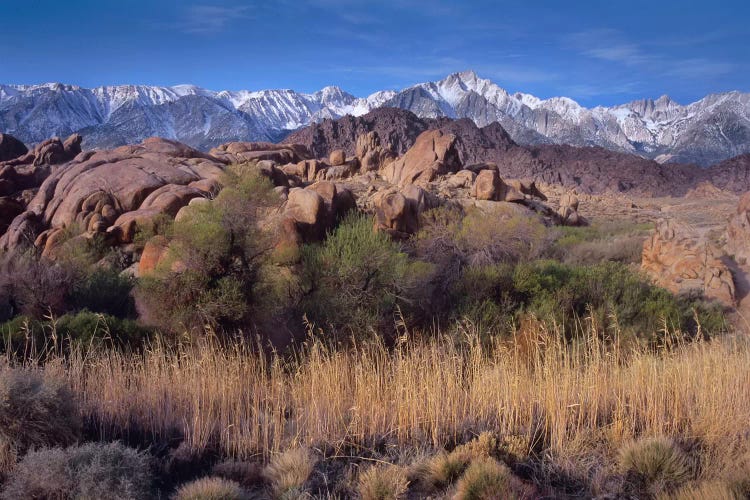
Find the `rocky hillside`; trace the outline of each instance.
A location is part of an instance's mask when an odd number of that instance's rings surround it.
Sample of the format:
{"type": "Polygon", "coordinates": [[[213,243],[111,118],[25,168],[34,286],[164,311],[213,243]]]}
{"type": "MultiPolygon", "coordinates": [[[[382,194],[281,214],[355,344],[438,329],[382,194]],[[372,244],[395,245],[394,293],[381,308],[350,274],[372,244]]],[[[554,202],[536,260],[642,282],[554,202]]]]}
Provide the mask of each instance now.
{"type": "Polygon", "coordinates": [[[741,193],[750,188],[750,155],[741,156],[703,170],[693,165],[663,164],[634,155],[609,150],[599,147],[577,147],[566,145],[548,145],[526,146],[517,144],[505,130],[496,122],[480,128],[468,119],[451,120],[444,118],[420,119],[412,113],[396,109],[378,109],[360,117],[346,117],[337,121],[327,120],[300,130],[287,137],[284,142],[305,144],[316,156],[326,156],[331,150],[342,149],[353,155],[355,139],[358,135],[375,130],[392,152],[400,155],[413,144],[419,134],[425,130],[438,129],[458,136],[457,148],[462,161],[467,164],[486,162],[496,163],[502,176],[514,178],[530,178],[550,184],[558,184],[587,193],[624,192],[657,196],[668,195],[681,196],[702,182],[710,182],[721,189],[741,193]]]}
{"type": "Polygon", "coordinates": [[[382,90],[360,99],[334,86],[309,94],[286,89],[255,91],[213,91],[189,85],[158,87],[129,85],[100,87],[91,89],[59,84],[32,85],[0,85],[0,132],[12,134],[27,143],[36,143],[52,136],[64,136],[77,132],[83,134],[86,148],[106,148],[135,143],[153,135],[173,139],[203,150],[231,141],[279,140],[290,131],[327,119],[363,115],[382,106],[410,110],[422,119],[467,118],[481,127],[497,122],[506,130],[516,143],[528,145],[559,144],[602,147],[610,150],[634,154],[663,163],[692,163],[707,166],[750,151],[750,94],[735,92],[710,95],[689,105],[681,105],[664,96],[656,100],[646,99],[611,107],[585,108],[566,96],[543,99],[520,92],[512,94],[489,80],[469,71],[453,74],[439,81],[422,83],[400,91],[382,90]]]}

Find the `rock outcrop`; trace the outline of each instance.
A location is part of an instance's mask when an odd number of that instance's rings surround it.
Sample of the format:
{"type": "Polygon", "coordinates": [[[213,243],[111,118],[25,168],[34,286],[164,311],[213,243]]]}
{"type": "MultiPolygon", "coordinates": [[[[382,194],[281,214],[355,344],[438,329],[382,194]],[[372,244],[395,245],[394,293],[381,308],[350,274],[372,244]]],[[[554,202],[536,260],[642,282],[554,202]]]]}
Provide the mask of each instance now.
{"type": "Polygon", "coordinates": [[[330,181],[319,181],[305,188],[293,188],[289,191],[283,214],[281,246],[291,247],[301,243],[320,241],[325,237],[327,231],[350,210],[356,207],[356,202],[351,191],[330,181]]]}
{"type": "Polygon", "coordinates": [[[379,192],[374,196],[375,214],[375,220],[374,229],[385,232],[397,239],[405,239],[419,230],[419,217],[421,213],[437,205],[436,201],[423,189],[415,185],[410,185],[400,190],[393,188],[379,192]]]}
{"type": "Polygon", "coordinates": [[[56,165],[64,163],[69,161],[76,157],[81,151],[81,147],[82,137],[78,134],[73,134],[64,141],[56,137],[46,140],[37,145],[33,150],[4,162],[0,163],[0,167],[5,166],[27,166],[56,165]]]}
{"type": "Polygon", "coordinates": [[[3,162],[17,158],[26,154],[28,150],[22,142],[10,135],[0,133],[0,162],[3,162]]]}
{"type": "Polygon", "coordinates": [[[423,185],[435,179],[438,175],[442,175],[460,170],[462,166],[456,146],[457,140],[456,136],[444,133],[438,130],[426,131],[418,137],[414,145],[400,158],[386,165],[380,172],[381,176],[392,184],[402,187],[412,184],[423,185]]]}
{"type": "Polygon", "coordinates": [[[585,225],[585,220],[578,214],[579,202],[578,196],[573,192],[567,193],[561,197],[559,207],[557,213],[558,216],[562,225],[575,226],[585,225]]]}
{"type": "Polygon", "coordinates": [[[496,169],[482,169],[477,175],[473,186],[471,190],[471,195],[478,200],[516,202],[521,202],[525,201],[525,196],[520,190],[513,186],[505,183],[500,177],[496,169]]]}
{"type": "Polygon", "coordinates": [[[642,256],[642,269],[653,279],[656,284],[678,294],[690,294],[699,293],[710,299],[714,299],[729,307],[735,306],[735,284],[730,270],[722,260],[723,254],[715,245],[683,225],[678,224],[671,220],[662,220],[658,222],[655,231],[644,244],[642,256]]]}
{"type": "MultiPolygon", "coordinates": [[[[91,151],[79,154],[70,162],[55,169],[42,183],[24,211],[11,222],[6,233],[0,239],[0,247],[7,250],[30,241],[43,248],[49,247],[55,233],[64,228],[76,227],[83,232],[105,234],[113,243],[123,244],[131,241],[138,227],[146,224],[160,214],[173,216],[194,197],[212,195],[224,170],[224,163],[177,142],[155,138],[146,140],[141,145],[121,147],[110,151],[91,151]]],[[[81,139],[66,141],[69,146],[62,149],[73,152],[81,139]]],[[[56,158],[43,153],[50,149],[36,148],[36,152],[49,159],[56,158]]]]}
{"type": "Polygon", "coordinates": [[[389,149],[381,145],[380,137],[376,131],[372,131],[361,135],[357,138],[355,151],[355,155],[359,160],[362,171],[378,171],[396,158],[396,154],[389,149]]]}
{"type": "Polygon", "coordinates": [[[726,233],[726,249],[727,253],[733,256],[737,262],[744,265],[750,263],[750,191],[741,197],[737,207],[736,212],[729,221],[726,233]]]}
{"type": "Polygon", "coordinates": [[[252,161],[269,160],[279,165],[298,162],[312,157],[306,147],[296,144],[277,144],[261,142],[257,143],[249,142],[232,142],[214,148],[209,151],[210,156],[227,164],[234,163],[243,163],[252,161]]]}
{"type": "MultiPolygon", "coordinates": [[[[503,126],[495,122],[481,128],[468,119],[453,120],[445,118],[421,119],[409,111],[382,107],[360,117],[345,117],[338,120],[325,120],[295,132],[286,138],[286,142],[303,144],[317,157],[327,157],[332,150],[343,149],[350,155],[355,154],[357,139],[374,130],[387,150],[400,155],[412,147],[421,133],[437,129],[460,138],[456,146],[461,161],[466,165],[490,162],[497,164],[502,179],[527,179],[547,184],[561,185],[570,190],[575,189],[581,194],[616,193],[681,196],[702,182],[710,182],[721,189],[741,194],[750,189],[750,154],[745,154],[708,168],[679,164],[662,164],[635,155],[612,151],[599,147],[582,147],[547,144],[528,146],[514,142],[503,126]]],[[[368,163],[362,162],[363,171],[368,169],[368,163]]]]}

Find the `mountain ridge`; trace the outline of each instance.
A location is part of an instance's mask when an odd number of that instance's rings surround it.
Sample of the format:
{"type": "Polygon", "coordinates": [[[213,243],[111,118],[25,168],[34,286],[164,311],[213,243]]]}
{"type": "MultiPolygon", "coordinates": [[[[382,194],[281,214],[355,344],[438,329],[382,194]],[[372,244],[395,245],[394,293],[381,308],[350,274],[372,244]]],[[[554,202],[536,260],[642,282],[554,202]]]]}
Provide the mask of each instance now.
{"type": "Polygon", "coordinates": [[[35,85],[0,85],[0,130],[32,144],[53,136],[82,132],[86,148],[102,148],[137,142],[149,136],[160,136],[181,141],[204,150],[225,142],[254,140],[277,141],[291,131],[328,118],[335,119],[348,115],[360,116],[380,107],[394,107],[411,111],[421,118],[468,118],[481,127],[497,121],[518,144],[565,144],[580,146],[600,146],[610,150],[634,154],[663,163],[694,163],[707,166],[750,151],[750,94],[737,91],[713,94],[686,105],[681,105],[665,95],[655,99],[642,99],[614,106],[586,108],[570,98],[561,96],[544,99],[521,92],[510,93],[490,80],[481,78],[471,70],[452,74],[441,80],[416,84],[401,90],[381,90],[364,97],[357,97],[336,86],[329,86],[313,93],[302,93],[289,89],[214,91],[191,85],[177,85],[169,87],[141,85],[114,85],[91,88],[55,83],[35,85]]]}

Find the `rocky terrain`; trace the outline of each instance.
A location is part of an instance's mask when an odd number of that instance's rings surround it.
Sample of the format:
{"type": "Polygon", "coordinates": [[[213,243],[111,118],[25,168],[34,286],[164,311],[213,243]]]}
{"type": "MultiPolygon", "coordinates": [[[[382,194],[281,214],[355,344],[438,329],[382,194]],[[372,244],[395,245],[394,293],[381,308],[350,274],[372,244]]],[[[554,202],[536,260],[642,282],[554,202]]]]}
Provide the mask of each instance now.
{"type": "Polygon", "coordinates": [[[611,107],[585,108],[566,96],[543,99],[519,92],[513,94],[469,71],[453,74],[439,81],[419,84],[400,91],[381,90],[365,98],[357,98],[336,87],[327,87],[310,95],[290,90],[230,91],[217,92],[193,86],[157,87],[129,85],[100,87],[92,89],[60,84],[30,85],[0,85],[0,130],[31,144],[56,135],[83,134],[86,148],[107,148],[137,143],[150,136],[159,136],[181,141],[201,151],[231,141],[274,141],[296,129],[328,119],[362,115],[381,107],[393,107],[411,111],[423,119],[446,118],[468,118],[480,128],[498,122],[516,143],[525,145],[562,144],[599,147],[614,151],[634,154],[663,163],[691,163],[706,166],[749,152],[750,145],[750,96],[739,92],[713,94],[688,105],[679,105],[665,95],[656,100],[646,99],[611,107]]]}
{"type": "Polygon", "coordinates": [[[459,138],[457,148],[461,161],[466,164],[489,162],[497,163],[501,176],[513,178],[531,178],[550,184],[558,184],[587,193],[626,192],[656,196],[672,195],[681,196],[702,182],[708,182],[720,188],[739,193],[750,189],[750,162],[747,155],[737,157],[705,169],[693,165],[663,164],[634,155],[616,152],[599,147],[576,147],[564,145],[523,146],[515,142],[497,122],[480,128],[468,119],[452,120],[444,118],[422,119],[409,112],[392,108],[382,108],[359,117],[346,117],[339,120],[325,120],[295,132],[282,142],[305,144],[313,154],[321,156],[334,149],[343,149],[349,154],[354,154],[356,138],[361,134],[375,131],[392,152],[402,154],[413,144],[419,134],[426,130],[438,129],[455,135],[459,138]]]}
{"type": "Polygon", "coordinates": [[[749,189],[747,154],[708,169],[665,165],[604,149],[549,145],[528,148],[515,143],[497,123],[481,128],[468,120],[420,119],[408,111],[384,108],[356,118],[324,121],[289,136],[284,144],[235,142],[225,144],[205,153],[171,140],[151,138],[141,144],[102,151],[81,151],[81,136],[43,141],[30,152],[12,136],[0,135],[4,161],[0,163],[0,247],[7,252],[34,245],[44,256],[54,259],[60,247],[78,239],[98,238],[121,249],[136,274],[149,273],[168,252],[163,237],[147,242],[144,249],[132,245],[137,233],[150,230],[162,216],[180,219],[185,206],[209,202],[221,188],[221,177],[227,165],[248,163],[273,182],[282,204],[277,249],[287,251],[307,242],[319,241],[346,212],[357,206],[374,216],[374,227],[402,240],[418,231],[423,211],[446,203],[475,207],[487,213],[535,214],[551,225],[579,225],[595,219],[620,218],[656,223],[656,229],[644,245],[642,267],[660,285],[677,293],[699,293],[733,308],[746,294],[742,285],[748,235],[747,202],[738,202],[735,194],[749,189]],[[719,214],[706,215],[706,201],[689,205],[678,200],[723,200],[719,214]],[[700,224],[685,215],[702,213],[709,224],[700,224]],[[727,227],[728,210],[739,206],[727,227]]]}

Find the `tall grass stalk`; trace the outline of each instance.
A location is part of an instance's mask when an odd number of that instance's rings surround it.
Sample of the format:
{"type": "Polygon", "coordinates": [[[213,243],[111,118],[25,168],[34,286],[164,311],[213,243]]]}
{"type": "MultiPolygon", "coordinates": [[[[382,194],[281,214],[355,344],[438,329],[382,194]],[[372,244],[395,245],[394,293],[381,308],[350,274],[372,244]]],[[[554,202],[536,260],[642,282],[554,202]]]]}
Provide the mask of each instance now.
{"type": "Polygon", "coordinates": [[[267,456],[294,446],[368,444],[385,441],[393,444],[443,447],[485,430],[526,442],[530,451],[543,449],[558,453],[573,453],[578,444],[604,440],[612,449],[641,436],[679,435],[699,439],[708,451],[746,448],[747,425],[750,409],[750,345],[741,337],[623,353],[608,346],[594,330],[589,337],[565,341],[553,330],[536,323],[520,327],[513,344],[483,344],[470,323],[463,326],[468,341],[460,344],[444,337],[418,342],[407,339],[389,350],[377,341],[342,350],[311,339],[293,358],[261,354],[256,347],[240,342],[224,346],[213,340],[172,348],[157,342],[141,352],[125,352],[108,349],[75,351],[64,359],[48,361],[39,369],[58,370],[66,374],[87,418],[95,424],[103,438],[117,438],[139,431],[157,440],[180,434],[195,452],[211,446],[241,460],[261,453],[267,456]]]}

